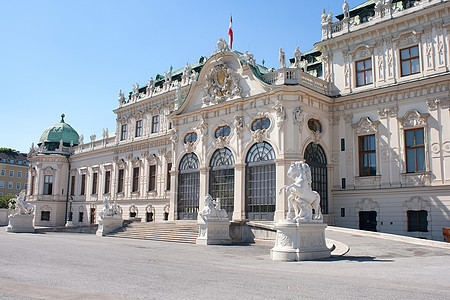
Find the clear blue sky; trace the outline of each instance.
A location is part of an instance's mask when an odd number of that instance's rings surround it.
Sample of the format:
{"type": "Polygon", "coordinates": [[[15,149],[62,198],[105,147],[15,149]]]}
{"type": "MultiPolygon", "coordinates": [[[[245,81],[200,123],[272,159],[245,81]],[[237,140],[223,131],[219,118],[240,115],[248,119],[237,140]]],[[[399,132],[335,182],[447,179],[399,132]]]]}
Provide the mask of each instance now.
{"type": "MultiPolygon", "coordinates": [[[[0,117],[1,121],[0,138],[0,147],[9,147],[24,152],[28,152],[32,142],[36,144],[45,129],[60,121],[60,113],[65,113],[67,122],[88,140],[93,133],[101,136],[103,128],[109,128],[109,132],[115,132],[115,114],[111,111],[117,107],[118,90],[130,91],[133,83],[137,82],[142,86],[158,73],[162,74],[172,66],[176,69],[197,61],[202,55],[210,57],[220,36],[228,40],[227,34],[230,14],[233,13],[234,50],[252,52],[259,64],[264,58],[266,66],[278,68],[278,53],[280,46],[285,50],[287,57],[292,57],[297,44],[303,53],[313,48],[313,44],[321,39],[320,19],[322,7],[336,15],[342,13],[342,1],[331,0],[301,1],[176,1],[54,0],[0,0],[0,117]]],[[[363,2],[348,0],[351,8],[363,2]]]]}

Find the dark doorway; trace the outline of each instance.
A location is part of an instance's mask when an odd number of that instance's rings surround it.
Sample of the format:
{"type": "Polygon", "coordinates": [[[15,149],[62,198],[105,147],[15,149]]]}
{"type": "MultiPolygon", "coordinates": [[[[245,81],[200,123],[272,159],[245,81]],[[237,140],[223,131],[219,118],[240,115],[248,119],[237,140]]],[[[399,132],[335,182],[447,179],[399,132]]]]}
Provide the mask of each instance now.
{"type": "Polygon", "coordinates": [[[95,208],[92,208],[91,206],[90,211],[90,224],[94,224],[95,222],[95,210],[96,212],[95,208]]]}
{"type": "Polygon", "coordinates": [[[146,222],[153,222],[153,212],[146,212],[146,222]]]}
{"type": "Polygon", "coordinates": [[[377,212],[375,211],[360,211],[359,214],[359,229],[368,231],[372,231],[376,232],[377,230],[377,219],[376,221],[377,216],[377,212]]]}

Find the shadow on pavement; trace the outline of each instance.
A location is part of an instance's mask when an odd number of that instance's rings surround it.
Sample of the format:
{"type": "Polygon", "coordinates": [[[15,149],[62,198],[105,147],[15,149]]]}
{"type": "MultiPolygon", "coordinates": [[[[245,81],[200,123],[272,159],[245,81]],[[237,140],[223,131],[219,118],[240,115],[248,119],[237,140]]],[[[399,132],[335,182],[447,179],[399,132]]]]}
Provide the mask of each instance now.
{"type": "Polygon", "coordinates": [[[325,261],[346,261],[365,262],[392,262],[395,260],[387,259],[377,259],[376,257],[368,256],[357,256],[345,255],[343,256],[331,256],[330,258],[324,259],[322,260],[325,261]]]}

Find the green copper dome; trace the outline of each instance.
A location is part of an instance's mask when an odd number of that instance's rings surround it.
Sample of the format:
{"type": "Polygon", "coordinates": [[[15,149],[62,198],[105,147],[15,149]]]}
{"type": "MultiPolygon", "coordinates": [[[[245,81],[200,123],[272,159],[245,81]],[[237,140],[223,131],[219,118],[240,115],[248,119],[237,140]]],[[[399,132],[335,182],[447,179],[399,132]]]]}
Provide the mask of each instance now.
{"type": "Polygon", "coordinates": [[[50,144],[59,144],[62,139],[63,145],[67,147],[72,145],[74,146],[79,145],[79,136],[77,132],[68,124],[64,122],[64,116],[66,115],[62,114],[60,123],[58,123],[46,129],[42,135],[38,144],[40,146],[43,142],[45,146],[50,146],[50,144]]]}

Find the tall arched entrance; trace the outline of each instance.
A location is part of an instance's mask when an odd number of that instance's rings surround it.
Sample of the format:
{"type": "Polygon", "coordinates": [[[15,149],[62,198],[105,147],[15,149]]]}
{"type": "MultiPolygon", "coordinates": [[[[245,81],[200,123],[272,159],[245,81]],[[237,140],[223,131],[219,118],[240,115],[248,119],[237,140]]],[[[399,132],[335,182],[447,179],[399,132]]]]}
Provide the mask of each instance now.
{"type": "Polygon", "coordinates": [[[323,215],[328,213],[328,194],[327,171],[327,159],[324,151],[322,147],[318,144],[310,143],[307,147],[305,151],[304,158],[307,164],[310,166],[312,179],[312,189],[320,194],[321,199],[320,204],[323,215]]]}
{"type": "Polygon", "coordinates": [[[250,220],[265,220],[270,221],[274,220],[274,216],[276,199],[276,184],[275,157],[275,153],[272,146],[266,142],[262,142],[253,145],[248,152],[246,159],[246,218],[250,220]]]}
{"type": "Polygon", "coordinates": [[[210,163],[209,189],[209,193],[214,199],[219,198],[220,200],[221,208],[226,210],[230,219],[231,219],[234,208],[234,159],[233,155],[229,149],[225,148],[216,150],[212,156],[210,163]]]}
{"type": "Polygon", "coordinates": [[[198,171],[199,164],[198,157],[193,153],[184,154],[179,166],[178,183],[178,192],[177,207],[178,219],[183,220],[196,220],[199,207],[199,169],[198,171]]]}

